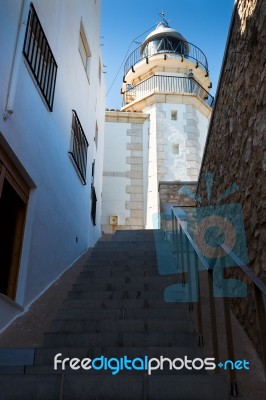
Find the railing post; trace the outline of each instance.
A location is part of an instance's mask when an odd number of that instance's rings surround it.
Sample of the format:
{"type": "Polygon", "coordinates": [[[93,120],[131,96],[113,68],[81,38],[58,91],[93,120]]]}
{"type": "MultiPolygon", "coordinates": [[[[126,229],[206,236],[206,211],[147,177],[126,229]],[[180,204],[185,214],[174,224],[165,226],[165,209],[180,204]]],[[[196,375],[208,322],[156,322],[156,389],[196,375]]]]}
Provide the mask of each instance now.
{"type": "Polygon", "coordinates": [[[184,258],[183,241],[183,231],[181,226],[180,223],[178,223],[179,227],[179,235],[180,241],[179,239],[180,245],[180,261],[182,277],[182,281],[183,285],[185,283],[184,266],[184,258]]]}
{"type": "MultiPolygon", "coordinates": [[[[209,301],[210,310],[211,322],[212,342],[213,351],[213,355],[216,360],[219,360],[219,353],[218,338],[217,327],[216,312],[215,301],[213,291],[213,269],[209,269],[208,272],[208,281],[209,301]]],[[[216,367],[215,372],[215,373],[219,374],[220,370],[216,367]]]]}
{"type": "Polygon", "coordinates": [[[198,292],[197,312],[198,326],[198,345],[201,347],[203,347],[204,343],[203,338],[203,329],[202,316],[201,297],[200,279],[199,274],[199,264],[198,257],[196,252],[194,252],[195,258],[195,279],[197,280],[195,283],[196,288],[197,286],[198,292]]]}
{"type": "Polygon", "coordinates": [[[192,285],[193,285],[191,273],[190,255],[189,250],[189,241],[187,235],[186,237],[186,261],[187,265],[188,283],[188,290],[190,302],[189,303],[189,310],[192,310],[193,308],[193,301],[192,296],[193,292],[192,285]]]}
{"type": "Polygon", "coordinates": [[[260,337],[261,346],[263,359],[264,368],[266,371],[266,320],[265,311],[264,296],[260,289],[255,285],[253,285],[257,312],[257,318],[260,337]]]}
{"type": "MultiPolygon", "coordinates": [[[[227,347],[228,359],[233,361],[234,363],[235,358],[234,351],[234,347],[232,329],[230,310],[229,298],[225,296],[228,295],[224,289],[223,293],[224,311],[225,322],[227,347]]],[[[234,369],[230,369],[229,372],[230,378],[231,396],[236,397],[238,396],[238,389],[237,385],[236,372],[234,369]]],[[[224,280],[224,269],[226,265],[225,264],[225,257],[221,258],[221,263],[222,267],[221,271],[223,282],[224,280]]]]}

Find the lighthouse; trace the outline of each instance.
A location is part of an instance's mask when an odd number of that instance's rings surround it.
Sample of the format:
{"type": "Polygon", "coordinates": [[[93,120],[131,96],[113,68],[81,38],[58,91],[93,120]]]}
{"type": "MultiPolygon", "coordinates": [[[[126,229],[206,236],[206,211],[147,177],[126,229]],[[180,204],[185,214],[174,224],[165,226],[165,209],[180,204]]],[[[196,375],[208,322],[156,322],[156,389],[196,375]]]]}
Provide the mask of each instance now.
{"type": "Polygon", "coordinates": [[[170,26],[162,14],[162,19],[157,26],[145,39],[140,46],[131,53],[125,63],[121,91],[123,102],[121,110],[106,110],[103,191],[103,211],[102,222],[103,230],[107,232],[116,229],[140,229],[153,227],[152,216],[159,212],[158,189],[160,182],[195,182],[198,178],[212,107],[213,99],[209,92],[211,86],[207,58],[199,47],[189,42],[178,32],[170,26]]]}

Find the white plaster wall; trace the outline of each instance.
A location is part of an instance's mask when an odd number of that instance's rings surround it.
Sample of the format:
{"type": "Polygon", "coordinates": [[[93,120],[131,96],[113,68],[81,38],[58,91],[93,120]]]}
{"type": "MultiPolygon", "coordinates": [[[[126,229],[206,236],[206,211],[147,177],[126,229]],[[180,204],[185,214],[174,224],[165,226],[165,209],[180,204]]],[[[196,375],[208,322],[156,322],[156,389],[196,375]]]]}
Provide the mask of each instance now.
{"type": "MultiPolygon", "coordinates": [[[[72,0],[59,1],[47,0],[34,0],[33,3],[58,65],[53,112],[47,110],[25,65],[22,53],[13,113],[6,122],[2,118],[4,111],[22,1],[1,0],[0,37],[2,51],[5,56],[1,59],[0,70],[0,139],[8,149],[19,169],[23,174],[27,173],[36,186],[30,195],[16,300],[20,304],[25,306],[35,298],[65,269],[89,247],[94,244],[101,233],[100,226],[104,115],[104,88],[103,77],[99,83],[98,71],[100,52],[99,39],[100,1],[72,0]],[[89,143],[87,170],[87,185],[83,186],[68,155],[70,147],[72,109],[76,110],[89,143]],[[90,81],[87,77],[78,51],[80,22],[82,18],[92,56],[90,81]],[[97,198],[97,226],[93,227],[90,216],[91,198],[90,200],[91,164],[96,158],[95,183],[97,198]],[[99,127],[98,147],[96,152],[94,141],[96,119],[99,127]]],[[[10,317],[10,305],[5,305],[4,300],[0,299],[0,306],[3,317],[0,322],[0,330],[10,317]]]]}
{"type": "Polygon", "coordinates": [[[127,134],[127,130],[131,128],[131,123],[115,122],[106,122],[105,125],[104,158],[103,167],[103,192],[102,219],[101,221],[102,225],[108,225],[110,216],[115,215],[119,217],[119,225],[124,225],[126,217],[129,217],[130,213],[125,207],[127,201],[129,201],[130,197],[126,192],[126,186],[130,184],[130,179],[126,179],[126,171],[129,171],[129,166],[126,162],[126,158],[130,156],[130,152],[127,148],[127,143],[130,143],[130,138],[127,134]]]}
{"type": "Polygon", "coordinates": [[[130,216],[130,212],[125,207],[126,201],[129,201],[129,196],[126,192],[126,187],[130,180],[120,177],[114,177],[104,176],[103,183],[103,201],[102,224],[104,225],[108,225],[110,216],[119,216],[118,225],[125,225],[125,219],[130,216]]]}
{"type": "Polygon", "coordinates": [[[126,149],[126,145],[130,142],[130,138],[127,134],[127,129],[131,128],[131,123],[111,122],[106,122],[105,127],[105,132],[104,157],[103,172],[126,172],[126,159],[131,153],[126,149]]]}

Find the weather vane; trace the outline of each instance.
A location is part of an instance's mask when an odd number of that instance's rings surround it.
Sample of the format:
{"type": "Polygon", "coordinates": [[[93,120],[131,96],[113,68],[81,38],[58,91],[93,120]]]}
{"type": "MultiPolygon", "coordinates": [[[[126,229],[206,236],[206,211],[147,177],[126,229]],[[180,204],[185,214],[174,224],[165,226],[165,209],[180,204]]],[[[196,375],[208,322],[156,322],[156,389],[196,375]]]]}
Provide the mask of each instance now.
{"type": "Polygon", "coordinates": [[[168,23],[165,18],[165,12],[163,11],[162,10],[159,14],[159,15],[161,18],[164,24],[168,25],[168,23]]]}

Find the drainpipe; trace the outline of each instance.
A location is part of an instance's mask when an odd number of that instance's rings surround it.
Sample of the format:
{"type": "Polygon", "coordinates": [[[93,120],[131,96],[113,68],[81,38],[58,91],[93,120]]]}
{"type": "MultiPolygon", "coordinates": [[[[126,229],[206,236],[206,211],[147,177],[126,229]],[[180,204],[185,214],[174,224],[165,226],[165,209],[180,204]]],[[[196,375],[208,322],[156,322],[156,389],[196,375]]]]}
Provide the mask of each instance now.
{"type": "Polygon", "coordinates": [[[14,111],[14,103],[17,86],[20,66],[25,35],[27,22],[28,12],[29,12],[30,0],[23,0],[22,3],[17,36],[16,40],[14,53],[9,82],[7,97],[5,109],[4,113],[3,118],[6,121],[14,111]]]}

